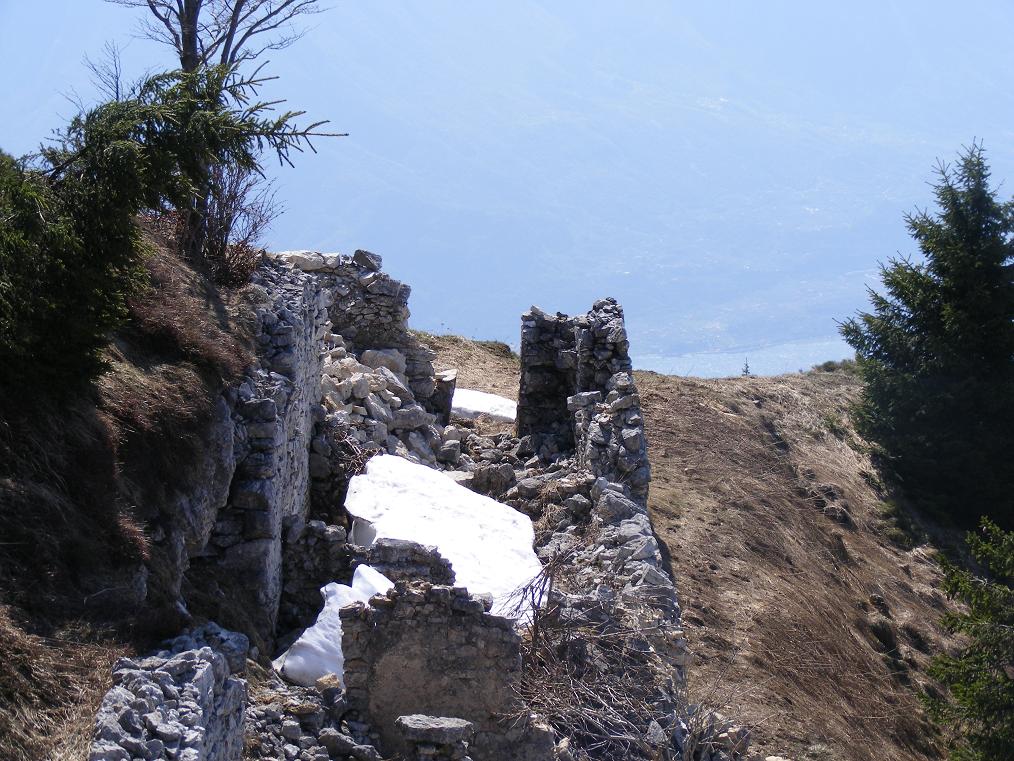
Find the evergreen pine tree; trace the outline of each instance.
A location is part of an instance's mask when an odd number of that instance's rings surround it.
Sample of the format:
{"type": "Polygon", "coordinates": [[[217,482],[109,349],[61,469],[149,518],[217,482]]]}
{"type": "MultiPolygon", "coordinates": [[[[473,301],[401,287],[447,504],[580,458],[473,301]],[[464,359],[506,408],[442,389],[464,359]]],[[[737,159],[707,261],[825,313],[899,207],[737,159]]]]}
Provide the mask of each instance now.
{"type": "Polygon", "coordinates": [[[135,216],[142,210],[184,205],[198,189],[208,166],[227,165],[257,172],[262,149],[272,149],[283,162],[308,143],[318,125],[296,126],[297,112],[271,113],[274,104],[256,101],[257,81],[236,78],[234,68],[219,66],[188,73],[178,71],[151,76],[128,98],[106,102],[73,118],[54,143],[42,149],[39,161],[18,161],[0,151],[0,389],[5,400],[17,393],[35,394],[41,389],[62,391],[90,380],[101,368],[101,353],[112,331],[125,319],[128,298],[141,282],[141,263],[145,250],[135,216]]]}
{"type": "Polygon", "coordinates": [[[945,616],[944,623],[949,630],[965,635],[964,645],[957,653],[936,656],[928,672],[946,688],[946,694],[926,697],[933,716],[949,731],[950,758],[956,761],[989,761],[1009,757],[1014,749],[1014,532],[1005,532],[985,518],[979,536],[970,533],[968,540],[973,555],[990,573],[990,578],[983,578],[945,561],[945,588],[948,595],[965,603],[962,611],[945,616]]]}
{"type": "Polygon", "coordinates": [[[908,228],[925,260],[893,259],[881,268],[886,295],[869,290],[874,309],[840,325],[845,339],[856,351],[865,387],[855,415],[858,429],[877,446],[887,468],[917,502],[963,525],[975,525],[981,515],[992,515],[1004,527],[1011,527],[1014,498],[1014,469],[1010,462],[1014,410],[1014,204],[999,202],[989,183],[989,171],[981,145],[975,144],[960,155],[956,166],[940,165],[934,189],[938,212],[918,211],[905,217],[908,228]]]}

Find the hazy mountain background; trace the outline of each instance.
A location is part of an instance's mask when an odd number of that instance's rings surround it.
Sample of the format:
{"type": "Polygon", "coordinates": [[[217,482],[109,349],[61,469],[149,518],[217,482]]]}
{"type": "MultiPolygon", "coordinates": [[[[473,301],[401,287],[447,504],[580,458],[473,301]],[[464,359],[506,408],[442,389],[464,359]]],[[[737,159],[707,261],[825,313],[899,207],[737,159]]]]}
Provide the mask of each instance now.
{"type": "MultiPolygon", "coordinates": [[[[363,247],[384,255],[386,270],[412,285],[415,327],[517,342],[519,313],[533,302],[549,310],[582,311],[597,297],[613,294],[625,305],[636,363],[648,369],[706,375],[735,374],[748,358],[755,373],[789,371],[850,353],[837,337],[834,322],[866,306],[865,286],[877,284],[877,262],[897,253],[916,253],[902,223],[902,213],[933,202],[928,184],[936,158],[948,159],[975,137],[984,140],[997,180],[1014,176],[1011,31],[1014,5],[1004,2],[855,2],[834,7],[804,2],[637,2],[392,0],[385,2],[333,2],[296,46],[272,55],[270,71],[281,78],[269,90],[351,136],[318,142],[319,155],[277,172],[279,196],[287,207],[268,240],[272,248],[350,252],[363,247]]],[[[63,94],[95,97],[80,59],[98,55],[106,39],[124,44],[128,72],[172,66],[169,52],[130,37],[138,15],[96,0],[0,1],[1,148],[24,153],[75,110],[63,94]]]]}

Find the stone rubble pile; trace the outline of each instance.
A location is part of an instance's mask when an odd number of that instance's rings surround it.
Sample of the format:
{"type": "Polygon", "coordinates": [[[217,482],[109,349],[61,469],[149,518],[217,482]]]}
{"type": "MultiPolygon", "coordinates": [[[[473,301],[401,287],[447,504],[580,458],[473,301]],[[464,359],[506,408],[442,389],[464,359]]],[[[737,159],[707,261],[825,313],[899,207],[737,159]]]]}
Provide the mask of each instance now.
{"type": "Polygon", "coordinates": [[[120,659],[113,668],[114,687],[105,695],[96,718],[96,726],[89,761],[173,760],[178,761],[234,761],[240,757],[243,745],[242,731],[247,692],[246,681],[230,675],[227,657],[207,647],[187,649],[177,654],[162,653],[138,660],[120,659]]]}
{"type": "Polygon", "coordinates": [[[401,370],[406,376],[414,397],[431,412],[442,413],[430,401],[438,388],[432,363],[435,353],[420,343],[409,331],[407,325],[409,314],[408,304],[411,288],[381,271],[382,257],[360,249],[351,256],[304,251],[285,252],[274,255],[276,260],[313,275],[322,288],[333,295],[330,313],[333,330],[344,338],[348,349],[358,354],[370,349],[396,349],[405,358],[405,365],[401,370]]]}
{"type": "Polygon", "coordinates": [[[315,689],[286,684],[272,673],[267,684],[260,687],[257,699],[246,714],[245,733],[245,759],[262,759],[276,761],[380,761],[382,757],[376,748],[378,737],[367,724],[357,720],[347,708],[340,684],[323,680],[315,689]]]}
{"type": "MultiPolygon", "coordinates": [[[[322,391],[327,423],[337,430],[346,432],[367,452],[386,452],[435,469],[471,471],[489,462],[499,463],[506,460],[515,466],[519,464],[516,440],[496,454],[486,440],[467,427],[442,423],[438,414],[431,413],[415,400],[404,373],[405,357],[396,349],[366,350],[357,358],[349,354],[340,335],[331,334],[328,338],[330,349],[324,359],[322,391]]],[[[321,438],[314,440],[310,464],[312,477],[323,480],[331,477],[335,467],[334,444],[321,438]]]]}
{"type": "MultiPolygon", "coordinates": [[[[379,450],[401,455],[420,463],[435,466],[442,442],[441,430],[436,424],[437,416],[418,403],[405,375],[406,358],[398,349],[366,350],[357,358],[349,355],[341,335],[333,334],[329,338],[330,350],[324,360],[322,386],[323,397],[329,420],[352,431],[352,436],[368,450],[379,450]]],[[[326,472],[328,455],[315,453],[310,460],[316,474],[326,472]]]]}

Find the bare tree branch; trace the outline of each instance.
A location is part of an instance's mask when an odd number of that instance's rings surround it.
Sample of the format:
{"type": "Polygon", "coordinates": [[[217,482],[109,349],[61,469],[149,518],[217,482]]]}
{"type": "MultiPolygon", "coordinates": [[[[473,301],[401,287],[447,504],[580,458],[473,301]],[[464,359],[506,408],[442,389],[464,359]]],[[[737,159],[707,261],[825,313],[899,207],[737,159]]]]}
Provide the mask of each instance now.
{"type": "Polygon", "coordinates": [[[84,62],[86,66],[92,74],[93,83],[107,100],[121,101],[125,95],[122,74],[121,49],[114,43],[108,41],[104,44],[102,58],[96,61],[86,55],[84,62]]]}
{"type": "Polygon", "coordinates": [[[191,71],[200,65],[208,65],[214,62],[227,65],[253,59],[265,51],[288,47],[306,32],[295,27],[297,17],[312,15],[323,11],[316,0],[105,0],[124,7],[146,9],[150,15],[140,28],[144,36],[172,47],[179,56],[183,70],[191,71]],[[258,49],[250,49],[250,43],[256,37],[267,37],[258,49]]]}

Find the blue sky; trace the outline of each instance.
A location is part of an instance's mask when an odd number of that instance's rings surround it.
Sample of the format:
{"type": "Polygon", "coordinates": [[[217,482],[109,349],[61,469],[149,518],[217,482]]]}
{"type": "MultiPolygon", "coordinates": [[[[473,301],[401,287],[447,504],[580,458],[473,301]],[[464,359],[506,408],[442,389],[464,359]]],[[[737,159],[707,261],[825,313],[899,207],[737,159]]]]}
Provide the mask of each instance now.
{"type": "MultiPolygon", "coordinates": [[[[759,372],[791,371],[847,352],[836,337],[835,322],[866,306],[865,285],[877,283],[877,263],[897,253],[916,253],[902,223],[902,213],[932,203],[928,182],[937,158],[948,159],[974,138],[984,140],[997,181],[1014,176],[1014,75],[1008,37],[1014,25],[1014,4],[1003,2],[707,2],[463,2],[390,0],[383,2],[333,2],[301,42],[272,56],[270,68],[289,103],[351,135],[318,143],[319,155],[299,157],[295,169],[277,170],[279,196],[288,208],[270,233],[270,246],[350,252],[360,246],[384,255],[387,270],[413,286],[413,324],[421,328],[517,342],[520,312],[533,303],[551,310],[582,312],[598,296],[614,295],[624,303],[636,362],[660,370],[708,375],[738,372],[745,356],[759,372]]],[[[125,46],[129,71],[172,65],[168,51],[130,37],[138,14],[95,0],[0,0],[1,100],[0,148],[25,153],[74,110],[63,94],[92,95],[81,60],[111,39],[125,46]]]]}

